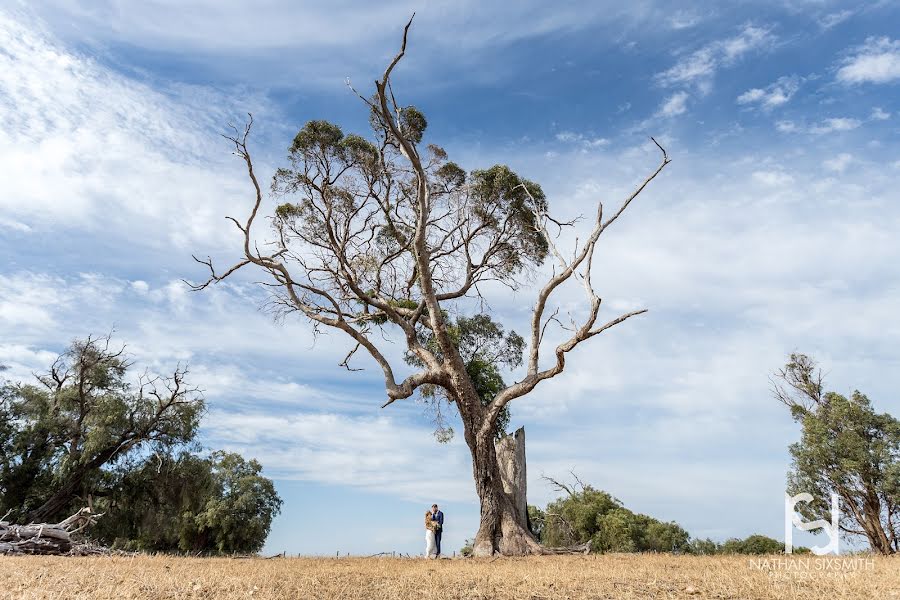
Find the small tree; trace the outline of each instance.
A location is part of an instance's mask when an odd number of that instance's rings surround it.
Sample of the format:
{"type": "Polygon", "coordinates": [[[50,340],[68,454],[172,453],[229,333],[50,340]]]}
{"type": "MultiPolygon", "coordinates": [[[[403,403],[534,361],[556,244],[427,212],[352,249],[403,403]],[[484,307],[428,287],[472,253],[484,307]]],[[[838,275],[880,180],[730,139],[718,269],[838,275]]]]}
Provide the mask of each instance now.
{"type": "Polygon", "coordinates": [[[269,533],[272,521],[279,512],[282,502],[276,492],[272,481],[261,475],[262,466],[255,460],[245,460],[238,454],[219,451],[211,455],[212,478],[214,493],[207,501],[202,512],[196,518],[199,532],[209,540],[209,545],[219,553],[254,552],[261,550],[269,533]]]}
{"type": "Polygon", "coordinates": [[[832,493],[837,493],[841,501],[840,529],[847,534],[865,537],[873,551],[888,555],[900,551],[900,421],[886,413],[878,414],[867,397],[855,390],[849,398],[824,390],[824,379],[814,360],[804,354],[792,354],[786,366],[776,372],[773,382],[773,396],[790,408],[793,419],[802,425],[801,440],[789,446],[794,465],[788,475],[788,492],[792,494],[807,492],[815,498],[812,503],[800,505],[798,509],[810,520],[830,520],[830,498],[832,493]]]}
{"type": "MultiPolygon", "coordinates": [[[[598,239],[670,161],[660,145],[661,162],[609,217],[599,203],[588,234],[569,259],[554,245],[556,227],[564,225],[548,214],[548,202],[540,186],[501,165],[467,173],[438,146],[422,144],[427,122],[420,110],[397,103],[389,78],[405,54],[410,21],[404,30],[401,48],[375,85],[375,96],[366,100],[374,139],[344,134],[340,128],[324,121],[309,121],[295,137],[288,153],[289,166],[276,172],[271,189],[286,201],[275,209],[271,245],[259,244],[253,228],[261,216],[263,193],[247,144],[252,122],[227,137],[244,163],[256,196],[245,219],[230,218],[243,236],[241,259],[222,272],[215,269],[211,259],[197,261],[209,267],[209,279],[192,287],[199,290],[251,265],[268,274],[274,305],[285,313],[299,313],[311,321],[315,329],[332,328],[347,334],[354,346],[343,363],[344,367],[359,348],[370,354],[383,373],[387,395],[385,406],[420,392],[439,393],[455,405],[472,458],[474,479],[481,506],[481,521],[473,544],[475,555],[539,553],[543,551],[503,488],[493,440],[507,405],[564,371],[567,354],[585,341],[646,310],[634,310],[599,323],[601,300],[592,286],[591,268],[598,239]],[[479,295],[479,287],[491,281],[515,288],[549,256],[556,263],[552,277],[539,290],[531,316],[525,377],[498,390],[495,374],[473,366],[453,332],[454,325],[447,315],[466,311],[468,298],[479,295]],[[580,281],[586,294],[587,310],[543,364],[542,345],[549,326],[559,322],[555,313],[547,314],[552,294],[572,278],[580,281]],[[418,370],[402,379],[381,347],[382,339],[400,339],[418,370]],[[490,375],[492,385],[480,388],[473,376],[490,375]]],[[[499,347],[511,342],[505,335],[499,347]]]]}

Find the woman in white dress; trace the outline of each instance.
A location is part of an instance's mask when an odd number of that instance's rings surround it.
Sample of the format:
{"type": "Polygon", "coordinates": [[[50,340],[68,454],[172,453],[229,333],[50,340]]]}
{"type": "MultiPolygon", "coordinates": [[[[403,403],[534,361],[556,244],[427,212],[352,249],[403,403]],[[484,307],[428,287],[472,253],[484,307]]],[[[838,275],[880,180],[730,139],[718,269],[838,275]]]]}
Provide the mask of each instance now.
{"type": "Polygon", "coordinates": [[[437,522],[432,520],[432,514],[430,511],[426,511],[425,516],[425,538],[426,544],[425,559],[432,559],[437,557],[437,551],[435,533],[437,525],[437,522]]]}

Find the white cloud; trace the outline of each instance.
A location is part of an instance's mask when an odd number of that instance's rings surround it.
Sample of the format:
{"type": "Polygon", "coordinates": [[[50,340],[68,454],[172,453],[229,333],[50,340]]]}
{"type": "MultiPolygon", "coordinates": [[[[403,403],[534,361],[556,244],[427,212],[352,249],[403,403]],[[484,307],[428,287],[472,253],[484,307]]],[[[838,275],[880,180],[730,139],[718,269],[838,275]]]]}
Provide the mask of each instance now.
{"type": "Polygon", "coordinates": [[[438,497],[446,501],[466,501],[474,498],[474,488],[470,481],[471,463],[466,446],[458,436],[448,445],[437,444],[422,428],[404,424],[401,420],[385,415],[352,417],[345,414],[321,412],[296,412],[275,416],[257,412],[213,411],[205,421],[206,433],[228,449],[259,459],[266,467],[268,473],[280,479],[294,479],[357,487],[393,494],[406,499],[425,501],[438,497]],[[440,465],[439,476],[426,486],[423,481],[429,465],[440,465]]]}
{"type": "Polygon", "coordinates": [[[816,20],[822,29],[830,29],[845,21],[855,14],[855,12],[851,10],[842,10],[826,14],[816,20]]]}
{"type": "Polygon", "coordinates": [[[779,132],[788,133],[805,133],[817,135],[821,135],[836,132],[850,131],[859,127],[863,123],[859,119],[844,117],[837,118],[828,118],[816,123],[809,125],[798,124],[793,121],[787,120],[781,120],[776,122],[776,128],[779,132]]]}
{"type": "Polygon", "coordinates": [[[775,37],[768,28],[746,25],[738,35],[710,43],[682,58],[671,68],[657,75],[657,80],[664,86],[695,84],[703,92],[708,91],[716,71],[723,67],[731,66],[746,54],[771,47],[775,41],[775,37]]]}
{"type": "Polygon", "coordinates": [[[826,160],[823,164],[826,169],[838,173],[843,173],[853,160],[853,156],[848,153],[842,153],[833,158],[826,160]]]}
{"type": "Polygon", "coordinates": [[[900,79],[900,40],[892,40],[887,37],[869,37],[863,45],[852,49],[847,57],[841,61],[836,77],[840,81],[848,84],[871,83],[888,83],[900,79]]]}
{"type": "Polygon", "coordinates": [[[679,115],[686,112],[686,103],[689,96],[686,92],[682,91],[675,93],[664,101],[657,112],[657,116],[670,117],[679,115]]]}
{"type": "Polygon", "coordinates": [[[872,111],[870,116],[870,120],[881,121],[890,119],[891,113],[885,111],[879,107],[875,107],[872,111]]]}
{"type": "Polygon", "coordinates": [[[581,146],[584,151],[600,148],[609,144],[608,138],[585,136],[584,134],[570,131],[561,131],[555,135],[555,139],[560,142],[581,146]]]}
{"type": "Polygon", "coordinates": [[[670,27],[675,30],[680,30],[693,27],[702,21],[701,17],[695,13],[681,10],[677,12],[669,18],[670,27]]]}
{"type": "MultiPolygon", "coordinates": [[[[242,114],[230,99],[209,90],[182,85],[161,91],[108,70],[90,59],[62,48],[34,24],[25,25],[0,12],[0,128],[0,177],[5,187],[0,199],[0,208],[20,231],[41,230],[56,227],[98,232],[108,239],[120,237],[131,244],[192,249],[230,239],[226,228],[208,226],[225,212],[246,210],[246,185],[238,167],[217,134],[236,115],[242,114]]],[[[243,108],[266,111],[258,99],[251,96],[243,108]]]]}
{"type": "Polygon", "coordinates": [[[755,171],[751,174],[755,180],[765,185],[774,187],[788,185],[794,181],[793,177],[789,174],[781,171],[755,171]]]}
{"type": "Polygon", "coordinates": [[[781,120],[776,122],[776,129],[781,132],[790,133],[794,132],[799,131],[798,126],[793,121],[787,120],[781,120]]]}
{"type": "Polygon", "coordinates": [[[796,76],[782,77],[772,84],[763,89],[759,88],[753,88],[740,95],[737,99],[738,104],[754,104],[766,110],[780,106],[788,102],[798,90],[800,85],[800,79],[796,76]]]}
{"type": "Polygon", "coordinates": [[[824,134],[833,132],[848,131],[855,129],[860,126],[861,122],[857,119],[853,118],[829,118],[809,128],[809,132],[815,134],[824,134]]]}
{"type": "MultiPolygon", "coordinates": [[[[353,0],[335,3],[300,3],[290,0],[266,0],[265,9],[239,2],[150,0],[129,4],[127,11],[120,8],[118,0],[48,0],[30,3],[30,8],[52,24],[54,30],[74,44],[92,44],[101,48],[125,45],[180,59],[188,57],[189,61],[228,79],[239,73],[242,79],[281,85],[342,89],[345,76],[367,81],[384,67],[384,59],[396,48],[405,22],[416,11],[409,42],[416,52],[405,69],[430,80],[433,64],[471,60],[461,73],[476,78],[484,74],[484,63],[476,50],[549,34],[566,34],[592,28],[606,32],[611,44],[624,31],[652,31],[669,27],[670,10],[658,0],[639,0],[626,6],[611,1],[575,2],[546,11],[546,4],[537,0],[521,0],[512,11],[507,2],[466,0],[434,0],[424,8],[420,0],[406,0],[375,4],[353,0]]],[[[488,77],[503,76],[497,71],[488,77]]]]}

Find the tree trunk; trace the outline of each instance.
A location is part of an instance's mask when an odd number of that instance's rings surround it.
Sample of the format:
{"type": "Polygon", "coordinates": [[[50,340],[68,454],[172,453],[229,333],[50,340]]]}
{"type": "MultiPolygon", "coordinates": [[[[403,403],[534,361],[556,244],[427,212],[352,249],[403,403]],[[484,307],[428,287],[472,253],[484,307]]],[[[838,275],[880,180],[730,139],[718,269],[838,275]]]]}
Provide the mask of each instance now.
{"type": "Polygon", "coordinates": [[[472,453],[474,477],[481,507],[480,525],[474,541],[473,552],[475,556],[490,556],[496,553],[509,556],[517,556],[543,553],[542,548],[527,528],[527,512],[523,513],[517,505],[516,499],[504,490],[504,480],[497,455],[497,448],[491,435],[472,435],[470,427],[466,427],[466,438],[472,453]]]}
{"type": "Polygon", "coordinates": [[[49,499],[36,509],[29,513],[28,520],[33,523],[42,522],[47,522],[63,511],[70,503],[80,487],[86,473],[76,473],[73,477],[68,480],[64,485],[56,489],[49,499]]]}
{"type": "Polygon", "coordinates": [[[125,439],[121,439],[99,451],[91,460],[74,469],[68,476],[65,481],[41,506],[29,513],[28,517],[32,522],[47,521],[60,515],[70,502],[80,491],[83,481],[91,472],[100,468],[117,455],[128,450],[132,446],[133,440],[127,443],[125,439]]]}
{"type": "MultiPolygon", "coordinates": [[[[16,525],[0,520],[0,554],[66,554],[72,552],[75,545],[72,539],[71,535],[94,523],[95,517],[89,509],[84,508],[61,522],[52,524],[44,523],[25,525],[16,525]]],[[[95,553],[89,549],[87,553],[95,553]]]]}
{"type": "Polygon", "coordinates": [[[527,480],[525,446],[525,436],[524,427],[521,427],[511,435],[506,435],[496,442],[497,454],[504,490],[511,498],[517,510],[517,515],[520,519],[519,524],[523,527],[530,530],[527,517],[527,480]]]}

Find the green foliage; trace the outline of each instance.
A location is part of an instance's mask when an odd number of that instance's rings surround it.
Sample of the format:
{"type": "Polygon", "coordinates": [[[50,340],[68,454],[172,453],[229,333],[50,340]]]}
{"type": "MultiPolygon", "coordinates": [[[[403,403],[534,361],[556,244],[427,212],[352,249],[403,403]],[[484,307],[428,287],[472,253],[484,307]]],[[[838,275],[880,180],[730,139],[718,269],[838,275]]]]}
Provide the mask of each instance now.
{"type": "Polygon", "coordinates": [[[252,552],[260,549],[281,503],[270,480],[260,476],[260,465],[234,454],[216,453],[204,459],[190,453],[205,404],[197,392],[185,383],[183,368],[167,379],[142,375],[134,384],[127,376],[130,365],[120,352],[109,350],[108,340],[76,341],[33,386],[6,382],[0,385],[0,515],[12,510],[10,518],[20,522],[31,520],[54,521],[69,515],[93,498],[95,509],[105,514],[92,534],[104,542],[127,548],[157,551],[252,552]]]}
{"type": "MultiPolygon", "coordinates": [[[[764,535],[754,534],[744,539],[732,538],[720,544],[708,538],[704,539],[692,539],[684,550],[685,553],[696,555],[735,554],[756,555],[782,554],[784,550],[784,543],[764,535]]],[[[808,548],[798,547],[793,547],[794,553],[801,554],[809,552],[808,548]]]]}
{"type": "MultiPolygon", "coordinates": [[[[513,368],[521,364],[525,343],[522,337],[514,331],[507,332],[487,315],[479,314],[470,318],[459,317],[447,327],[447,333],[456,346],[465,365],[466,370],[483,405],[487,406],[506,385],[500,373],[500,367],[513,368]]],[[[436,436],[439,442],[449,442],[454,432],[446,422],[441,411],[441,402],[453,403],[451,399],[441,395],[441,390],[431,386],[424,386],[421,390],[422,395],[430,404],[435,413],[437,427],[436,436]]],[[[420,343],[437,357],[442,357],[442,353],[431,330],[423,327],[419,331],[420,343]]],[[[499,414],[495,426],[495,435],[498,439],[506,434],[510,419],[509,407],[504,407],[499,414]]],[[[407,353],[406,361],[415,366],[423,365],[413,353],[407,353]]]]}
{"type": "Polygon", "coordinates": [[[474,551],[473,544],[473,540],[469,539],[466,539],[463,546],[460,551],[461,555],[464,557],[471,557],[474,551]]]}
{"type": "Polygon", "coordinates": [[[436,174],[437,178],[444,184],[446,191],[454,190],[462,186],[466,180],[466,172],[460,166],[453,162],[447,162],[437,169],[436,174]]]}
{"type": "Polygon", "coordinates": [[[408,140],[417,145],[422,139],[427,126],[427,121],[424,115],[417,109],[413,106],[404,107],[400,112],[400,130],[402,135],[408,140]]]}
{"type": "Polygon", "coordinates": [[[624,507],[620,501],[604,491],[586,485],[577,490],[570,490],[567,496],[550,503],[544,512],[544,522],[540,538],[543,543],[552,546],[569,546],[589,542],[593,552],[659,552],[682,551],[688,547],[689,534],[674,522],[662,522],[646,515],[635,513],[624,507]]]}
{"type": "Polygon", "coordinates": [[[543,539],[543,532],[546,521],[546,515],[544,511],[537,506],[527,505],[527,520],[530,531],[539,542],[543,539]]]}
{"type": "Polygon", "coordinates": [[[123,460],[127,455],[152,448],[157,450],[190,442],[195,435],[204,407],[202,397],[184,384],[184,370],[178,370],[169,378],[142,377],[135,386],[125,378],[129,365],[120,352],[109,350],[108,340],[87,339],[74,342],[67,352],[60,356],[46,375],[38,376],[36,385],[5,383],[2,395],[9,422],[15,423],[15,429],[0,442],[3,459],[0,463],[0,505],[13,510],[15,518],[46,519],[64,516],[72,507],[71,499],[95,486],[100,468],[123,460]]]}
{"type": "MultiPolygon", "coordinates": [[[[339,126],[322,120],[309,121],[298,132],[288,150],[289,167],[278,168],[271,184],[276,196],[297,196],[276,208],[274,224],[285,244],[295,240],[339,254],[346,252],[346,240],[322,239],[328,229],[348,232],[358,225],[375,233],[368,242],[378,246],[380,253],[366,252],[372,265],[354,264],[359,274],[377,270],[381,259],[396,265],[399,250],[410,250],[411,228],[417,208],[414,200],[417,184],[390,158],[398,153],[401,145],[391,135],[379,108],[372,104],[371,123],[377,145],[356,134],[345,135],[339,126]],[[388,192],[375,213],[369,212],[374,196],[388,192]],[[368,215],[365,225],[360,225],[364,215],[368,215]]],[[[526,268],[541,264],[549,251],[548,243],[537,227],[535,212],[541,213],[547,210],[546,196],[538,184],[521,177],[506,166],[499,165],[467,174],[459,165],[447,159],[447,153],[439,147],[429,144],[428,183],[434,205],[449,214],[442,206],[465,206],[458,216],[470,223],[466,229],[477,233],[469,242],[474,249],[477,240],[490,241],[493,247],[481,259],[488,268],[480,267],[479,279],[490,272],[494,278],[515,285],[513,277],[526,268]]],[[[415,106],[408,106],[399,110],[399,130],[402,137],[415,145],[421,142],[427,127],[427,119],[415,106]]],[[[455,252],[447,254],[447,263],[462,261],[458,246],[455,252]]]]}
{"type": "Polygon", "coordinates": [[[199,535],[196,518],[213,492],[211,465],[208,460],[183,451],[176,456],[168,455],[161,456],[153,455],[143,457],[108,473],[103,495],[96,503],[96,508],[106,513],[91,532],[99,541],[113,547],[136,551],[163,552],[202,552],[208,543],[199,535]]]}
{"type": "Polygon", "coordinates": [[[281,502],[271,481],[260,475],[261,467],[256,461],[246,461],[238,455],[219,451],[204,458],[185,452],[177,456],[149,456],[139,463],[109,474],[110,483],[105,493],[96,503],[96,509],[106,513],[92,533],[100,542],[123,549],[157,552],[176,552],[214,554],[253,553],[261,549],[270,530],[273,518],[280,510],[281,502]]]}
{"type": "Polygon", "coordinates": [[[649,516],[631,511],[610,494],[580,483],[575,489],[560,483],[556,485],[567,494],[552,502],[543,510],[533,506],[528,506],[529,524],[533,532],[543,544],[554,547],[564,547],[589,542],[591,551],[600,553],[617,552],[676,552],[700,555],[727,554],[774,554],[783,552],[784,547],[782,543],[762,535],[752,535],[743,540],[731,539],[721,545],[709,539],[692,539],[686,530],[674,522],[663,522],[649,516]]]}
{"type": "Polygon", "coordinates": [[[343,138],[343,132],[338,126],[323,120],[314,120],[308,122],[296,135],[290,148],[292,154],[310,155],[316,151],[333,151],[339,148],[339,144],[343,138]]]}
{"type": "Polygon", "coordinates": [[[769,537],[756,534],[758,535],[752,535],[742,540],[735,538],[729,539],[720,546],[717,553],[722,554],[738,554],[759,555],[778,554],[784,552],[784,543],[769,537]]]}
{"type": "Polygon", "coordinates": [[[255,460],[246,461],[240,455],[218,451],[210,457],[214,494],[207,501],[203,511],[197,517],[197,524],[200,532],[207,535],[213,548],[219,553],[256,552],[261,549],[269,532],[273,518],[279,513],[282,502],[275,490],[272,481],[260,475],[262,466],[255,460]]]}
{"type": "Polygon", "coordinates": [[[514,237],[507,243],[498,248],[497,257],[505,275],[510,276],[517,273],[529,264],[540,265],[549,253],[549,244],[537,227],[535,212],[544,212],[547,208],[546,196],[538,184],[522,178],[504,165],[495,165],[489,169],[472,171],[470,180],[471,192],[476,204],[474,209],[476,216],[480,217],[483,227],[494,230],[508,228],[514,232],[514,237]]]}
{"type": "Polygon", "coordinates": [[[838,494],[842,502],[841,527],[844,532],[865,536],[873,550],[884,553],[900,552],[900,421],[887,413],[877,413],[868,397],[855,390],[849,398],[837,393],[824,391],[821,373],[812,359],[802,354],[793,354],[785,368],[777,376],[785,385],[775,386],[776,397],[788,406],[794,419],[801,425],[801,440],[789,446],[793,464],[788,474],[788,494],[807,492],[813,496],[813,502],[797,504],[797,509],[807,520],[830,519],[830,498],[832,493],[838,494]]]}
{"type": "Polygon", "coordinates": [[[697,538],[692,539],[684,550],[686,554],[699,555],[713,555],[718,553],[720,545],[714,541],[708,538],[703,539],[697,538]]]}

